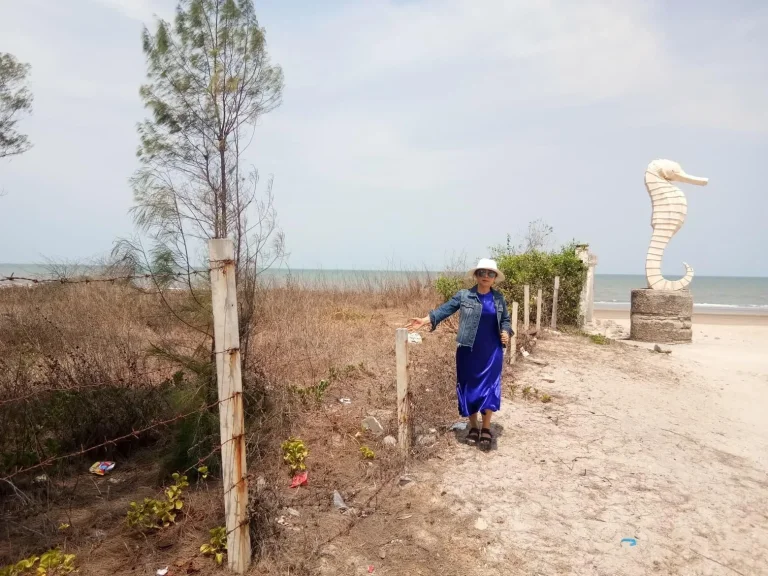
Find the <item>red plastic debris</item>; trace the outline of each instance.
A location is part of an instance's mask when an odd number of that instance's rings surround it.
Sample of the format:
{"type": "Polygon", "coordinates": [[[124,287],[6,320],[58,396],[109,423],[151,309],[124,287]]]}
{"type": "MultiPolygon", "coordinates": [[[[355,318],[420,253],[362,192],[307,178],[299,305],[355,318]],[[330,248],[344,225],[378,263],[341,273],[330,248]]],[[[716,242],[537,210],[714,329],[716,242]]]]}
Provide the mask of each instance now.
{"type": "Polygon", "coordinates": [[[290,488],[297,488],[301,486],[306,486],[308,483],[308,471],[304,471],[299,473],[294,476],[290,488]]]}
{"type": "Polygon", "coordinates": [[[370,565],[368,568],[368,573],[370,574],[374,573],[375,569],[373,565],[370,565]]]}

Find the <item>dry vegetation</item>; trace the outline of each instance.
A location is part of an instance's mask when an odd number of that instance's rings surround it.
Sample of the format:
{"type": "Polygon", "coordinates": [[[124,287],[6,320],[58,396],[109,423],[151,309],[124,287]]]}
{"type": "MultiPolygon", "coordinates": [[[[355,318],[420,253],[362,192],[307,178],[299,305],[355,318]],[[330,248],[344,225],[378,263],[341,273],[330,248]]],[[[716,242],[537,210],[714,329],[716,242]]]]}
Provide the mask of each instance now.
{"type": "MultiPolygon", "coordinates": [[[[209,541],[209,530],[223,524],[223,503],[216,475],[216,410],[198,410],[205,405],[205,354],[200,355],[201,335],[181,325],[158,296],[121,284],[44,286],[0,290],[0,479],[0,521],[0,566],[58,546],[76,555],[81,574],[144,573],[170,564],[179,570],[211,568],[213,561],[199,553],[200,545],[209,541]],[[159,497],[174,471],[186,471],[190,480],[183,511],[173,526],[144,535],[127,527],[125,519],[130,502],[159,497]],[[105,478],[87,474],[91,462],[104,459],[117,461],[116,469],[105,478]],[[123,435],[125,439],[75,457],[63,457],[123,435]],[[204,463],[213,471],[207,479],[197,473],[197,461],[211,455],[204,463]],[[154,424],[188,412],[196,414],[160,427],[154,424]],[[49,465],[8,478],[12,473],[43,462],[49,465]],[[130,432],[151,426],[149,431],[132,437],[130,432]],[[159,351],[182,350],[178,358],[159,351]],[[197,366],[188,358],[204,358],[197,366]]],[[[388,434],[396,433],[394,331],[409,316],[420,315],[439,301],[428,281],[414,279],[391,284],[361,281],[349,289],[291,284],[261,288],[257,295],[257,321],[249,352],[254,361],[243,377],[246,396],[253,544],[260,561],[254,573],[308,573],[322,545],[351,529],[355,522],[375,512],[379,490],[403,471],[396,452],[383,444],[383,437],[361,431],[361,420],[368,415],[377,416],[388,434]],[[291,490],[289,469],[282,461],[281,443],[291,436],[301,438],[308,447],[309,486],[291,490]],[[333,490],[339,490],[352,510],[343,515],[332,507],[333,490]],[[294,530],[286,506],[299,513],[307,530],[294,530]],[[373,452],[373,460],[360,453],[363,445],[373,452]]],[[[423,454],[435,449],[434,429],[443,433],[456,417],[450,327],[412,350],[416,435],[428,437],[415,448],[423,454]]]]}

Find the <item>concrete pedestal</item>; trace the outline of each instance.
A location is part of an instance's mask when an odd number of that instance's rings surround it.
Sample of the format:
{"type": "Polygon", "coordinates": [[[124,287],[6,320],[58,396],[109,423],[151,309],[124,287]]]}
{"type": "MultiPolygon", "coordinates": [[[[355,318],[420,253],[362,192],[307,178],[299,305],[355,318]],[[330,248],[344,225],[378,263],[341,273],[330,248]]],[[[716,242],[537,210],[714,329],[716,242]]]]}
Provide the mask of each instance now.
{"type": "Polygon", "coordinates": [[[644,342],[665,343],[684,343],[692,341],[692,328],[693,298],[689,290],[675,291],[667,291],[646,289],[632,290],[631,299],[631,322],[630,339],[644,342]]]}

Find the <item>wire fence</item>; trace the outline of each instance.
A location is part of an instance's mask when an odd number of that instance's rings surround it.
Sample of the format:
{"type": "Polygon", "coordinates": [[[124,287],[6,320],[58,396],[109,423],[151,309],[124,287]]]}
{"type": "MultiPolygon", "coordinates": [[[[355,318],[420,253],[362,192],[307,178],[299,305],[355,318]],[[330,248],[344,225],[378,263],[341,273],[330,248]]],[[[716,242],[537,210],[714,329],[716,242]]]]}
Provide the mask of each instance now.
{"type": "Polygon", "coordinates": [[[81,276],[69,277],[63,276],[51,278],[43,278],[32,276],[16,276],[14,272],[13,274],[0,276],[0,282],[17,283],[23,283],[35,285],[54,284],[64,284],[68,285],[79,284],[91,284],[125,282],[137,280],[143,280],[162,279],[162,281],[208,275],[217,268],[210,268],[203,270],[197,270],[185,272],[165,273],[157,273],[131,274],[107,277],[95,276],[97,277],[81,276]]]}
{"type": "MultiPolygon", "coordinates": [[[[81,456],[98,449],[116,445],[118,443],[133,438],[138,439],[140,435],[155,429],[166,426],[184,419],[195,414],[208,411],[222,403],[231,400],[237,396],[237,394],[202,406],[198,409],[174,416],[174,417],[156,421],[149,425],[111,439],[106,440],[98,444],[66,454],[49,457],[33,465],[19,468],[10,474],[0,477],[0,481],[7,481],[21,474],[25,474],[35,470],[49,466],[59,461],[81,456]]],[[[222,444],[218,445],[217,450],[221,448],[222,444]]]]}

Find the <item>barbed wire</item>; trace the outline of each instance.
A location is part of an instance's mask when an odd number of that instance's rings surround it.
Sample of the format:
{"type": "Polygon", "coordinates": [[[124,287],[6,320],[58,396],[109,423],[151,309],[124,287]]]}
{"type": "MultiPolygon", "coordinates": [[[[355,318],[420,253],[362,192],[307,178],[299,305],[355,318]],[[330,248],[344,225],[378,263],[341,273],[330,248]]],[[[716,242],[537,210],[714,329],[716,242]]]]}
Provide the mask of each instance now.
{"type": "Polygon", "coordinates": [[[77,384],[54,387],[43,387],[22,396],[0,399],[0,408],[6,405],[33,399],[42,395],[64,392],[74,393],[101,388],[116,387],[122,385],[122,387],[136,390],[149,387],[158,382],[134,383],[137,381],[160,374],[167,375],[160,383],[173,380],[174,374],[182,370],[169,366],[165,366],[142,371],[130,372],[125,375],[120,375],[114,376],[114,382],[110,385],[103,382],[92,384],[77,384]]]}
{"type": "Polygon", "coordinates": [[[214,267],[209,269],[186,272],[133,274],[109,277],[67,277],[63,276],[52,278],[44,278],[21,276],[16,276],[14,272],[10,276],[6,275],[0,276],[0,282],[25,282],[36,285],[45,284],[84,284],[107,283],[114,283],[120,281],[127,281],[158,278],[169,279],[187,278],[188,277],[206,275],[219,268],[214,267]]]}
{"type": "MultiPolygon", "coordinates": [[[[222,403],[237,398],[238,392],[226,398],[221,399],[203,406],[195,410],[166,419],[157,421],[149,425],[137,430],[132,430],[131,432],[103,442],[96,445],[63,455],[59,456],[52,456],[34,465],[18,469],[11,474],[0,477],[0,481],[7,481],[19,475],[48,466],[59,461],[79,456],[82,456],[97,449],[116,444],[119,442],[132,438],[137,438],[142,434],[159,427],[165,426],[186,418],[194,414],[206,411],[222,403]]],[[[217,449],[221,448],[220,444],[217,449]]]]}

